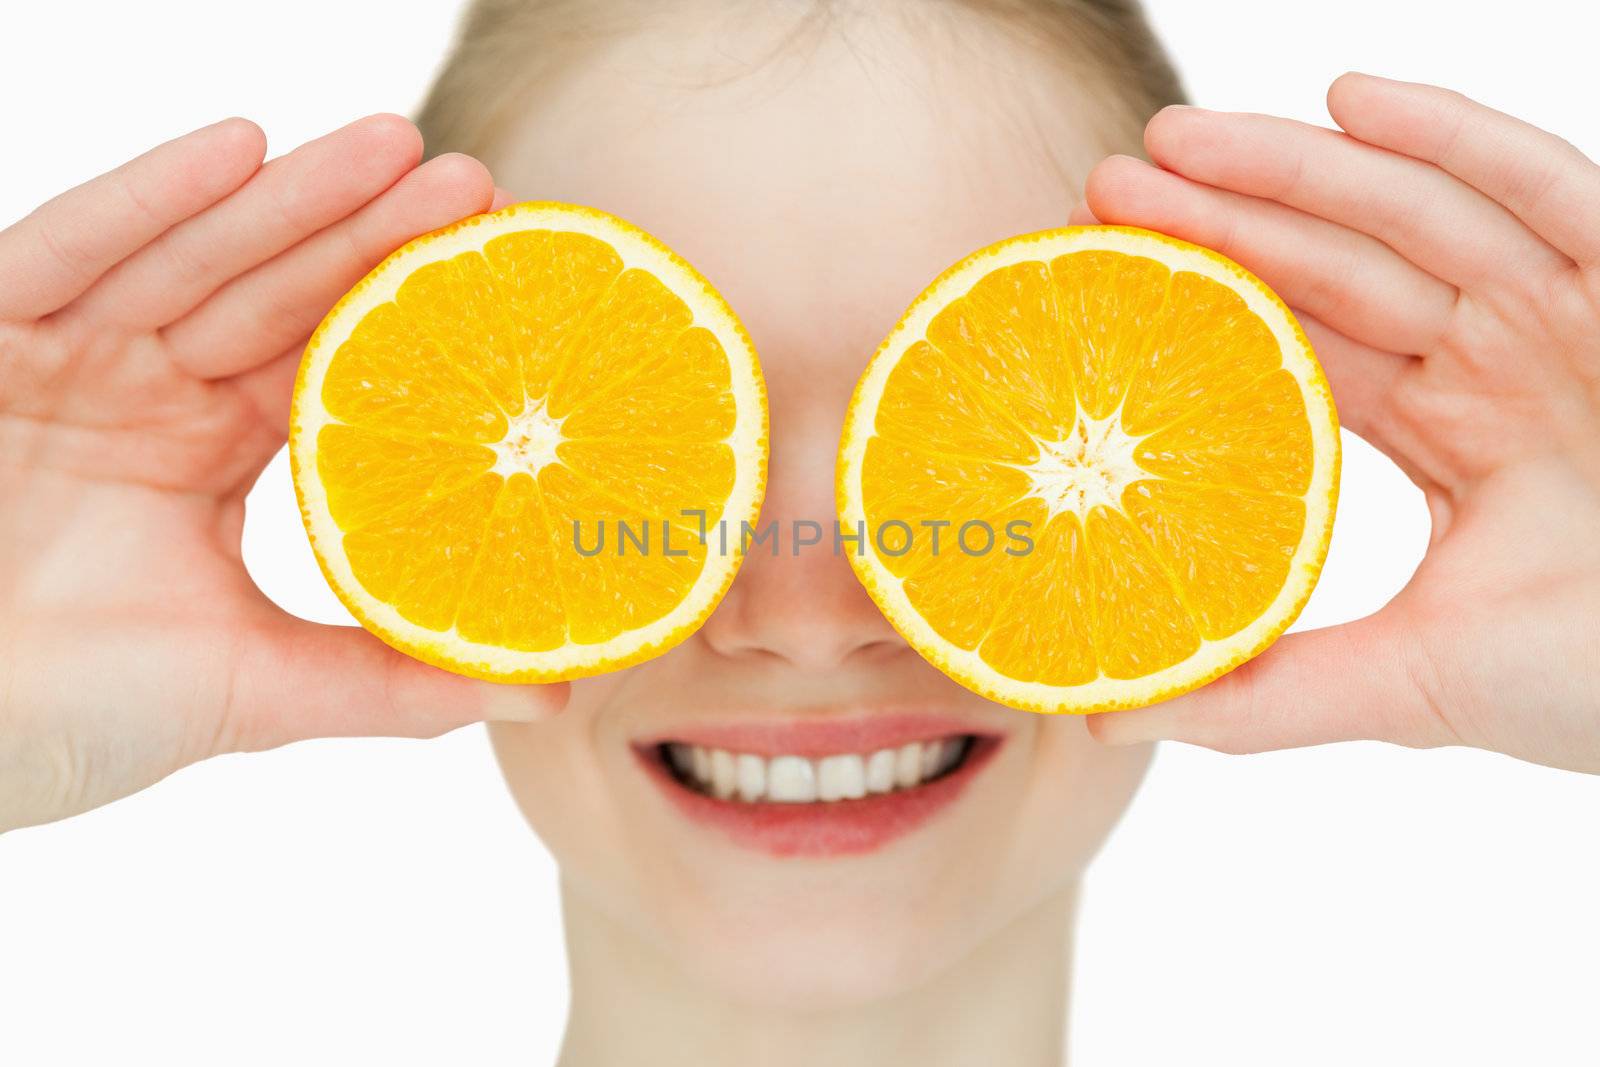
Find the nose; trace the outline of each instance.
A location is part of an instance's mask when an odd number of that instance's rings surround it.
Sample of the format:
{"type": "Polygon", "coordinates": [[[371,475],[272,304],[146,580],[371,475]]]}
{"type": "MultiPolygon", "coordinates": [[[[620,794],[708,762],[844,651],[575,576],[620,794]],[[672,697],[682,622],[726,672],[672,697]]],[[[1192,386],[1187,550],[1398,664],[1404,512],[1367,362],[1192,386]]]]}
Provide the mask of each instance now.
{"type": "MultiPolygon", "coordinates": [[[[744,562],[727,595],[700,632],[701,639],[718,655],[731,658],[780,660],[797,667],[824,670],[910,652],[909,647],[884,618],[856,578],[847,555],[860,549],[854,542],[837,540],[832,488],[836,435],[806,434],[800,427],[787,427],[795,432],[786,438],[774,437],[765,504],[753,532],[744,562]]],[[[729,526],[730,541],[740,532],[729,526]]]]}

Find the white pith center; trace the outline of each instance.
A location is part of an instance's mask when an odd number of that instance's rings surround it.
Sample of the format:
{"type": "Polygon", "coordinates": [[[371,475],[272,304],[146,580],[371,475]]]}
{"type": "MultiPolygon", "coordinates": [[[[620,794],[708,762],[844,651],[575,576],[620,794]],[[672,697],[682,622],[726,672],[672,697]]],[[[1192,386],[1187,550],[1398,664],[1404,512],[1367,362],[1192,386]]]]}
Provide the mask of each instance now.
{"type": "Polygon", "coordinates": [[[1136,463],[1134,455],[1140,439],[1127,434],[1122,428],[1119,409],[1103,420],[1095,420],[1080,410],[1076,423],[1065,439],[1052,442],[1038,441],[1039,459],[1023,470],[1031,479],[1030,494],[1044,502],[1052,519],[1061,513],[1071,511],[1082,520],[1096,505],[1120,508],[1123,491],[1132,481],[1151,476],[1136,463]]]}
{"type": "Polygon", "coordinates": [[[557,461],[557,446],[564,440],[561,430],[561,424],[549,415],[543,399],[528,405],[522,413],[508,418],[508,430],[503,438],[490,446],[497,454],[497,461],[492,470],[508,478],[515,473],[526,473],[535,477],[542,468],[557,461]]]}

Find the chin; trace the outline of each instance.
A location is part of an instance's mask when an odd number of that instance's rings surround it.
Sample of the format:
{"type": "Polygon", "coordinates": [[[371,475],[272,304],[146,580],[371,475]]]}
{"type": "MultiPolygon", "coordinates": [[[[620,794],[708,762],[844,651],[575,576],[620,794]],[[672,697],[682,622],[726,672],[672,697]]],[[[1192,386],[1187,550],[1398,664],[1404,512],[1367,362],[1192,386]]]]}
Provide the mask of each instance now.
{"type": "Polygon", "coordinates": [[[723,999],[788,1011],[833,1010],[908,993],[958,966],[1020,917],[1055,897],[1069,904],[1078,879],[1142,776],[1148,749],[1101,749],[1077,720],[1049,719],[960,698],[774,709],[698,702],[685,710],[620,700],[533,726],[495,726],[495,746],[512,792],[562,868],[571,938],[578,910],[603,926],[604,952],[629,953],[723,999]],[[608,716],[602,709],[623,704],[645,710],[608,716]]]}
{"type": "Polygon", "coordinates": [[[940,909],[924,915],[913,902],[883,902],[841,889],[827,896],[776,898],[758,904],[742,903],[697,912],[690,925],[677,929],[668,950],[681,962],[690,978],[717,992],[718,999],[786,1013],[840,1010],[893,998],[919,988],[959,964],[987,925],[979,915],[949,916],[940,909]]]}

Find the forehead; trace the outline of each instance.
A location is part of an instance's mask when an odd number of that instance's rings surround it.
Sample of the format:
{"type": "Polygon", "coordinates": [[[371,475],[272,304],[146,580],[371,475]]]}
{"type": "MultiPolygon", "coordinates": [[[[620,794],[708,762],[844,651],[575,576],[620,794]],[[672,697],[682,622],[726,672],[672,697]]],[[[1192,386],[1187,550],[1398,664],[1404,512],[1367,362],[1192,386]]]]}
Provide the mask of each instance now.
{"type": "Polygon", "coordinates": [[[785,352],[803,345],[809,366],[831,356],[856,371],[920,289],[962,255],[1003,237],[1064,224],[1089,167],[1105,149],[1095,131],[1104,128],[1105,107],[1064,60],[1056,60],[957,6],[918,5],[922,19],[891,15],[865,13],[775,22],[763,4],[641,26],[607,39],[534,94],[489,160],[499,182],[520,198],[566,200],[605,209],[646,228],[690,260],[723,292],[750,331],[770,373],[781,370],[785,352]]]}

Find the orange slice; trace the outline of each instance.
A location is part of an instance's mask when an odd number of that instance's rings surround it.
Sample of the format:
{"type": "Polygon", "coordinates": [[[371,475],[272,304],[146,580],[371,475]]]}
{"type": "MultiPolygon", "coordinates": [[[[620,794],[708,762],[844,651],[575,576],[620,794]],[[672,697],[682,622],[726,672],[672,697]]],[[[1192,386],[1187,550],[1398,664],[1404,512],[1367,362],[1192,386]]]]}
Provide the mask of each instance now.
{"type": "Polygon", "coordinates": [[[1336,502],[1340,452],[1333,399],[1308,342],[1286,306],[1256,278],[1218,254],[1162,235],[1121,227],[1072,227],[1006,240],[967,257],[935,280],[907,311],[864,371],[847,414],[837,466],[838,508],[845,531],[867,533],[851,564],[884,614],[923,656],[957,681],[994,700],[1034,711],[1079,713],[1142,706],[1202,685],[1261,652],[1292,623],[1311,593],[1327,550],[1336,502]]]}
{"type": "Polygon", "coordinates": [[[765,484],[767,417],[763,380],[751,342],[727,304],[694,269],[645,232],[599,211],[555,203],[526,203],[471,218],[413,241],[380,264],[331,310],[310,341],[295,386],[289,442],[296,489],[313,549],[333,590],[363,625],[402,652],[458,673],[499,681],[553,681],[613,670],[664,652],[706,620],[734,577],[741,558],[702,534],[719,522],[755,522],[765,484]]]}

